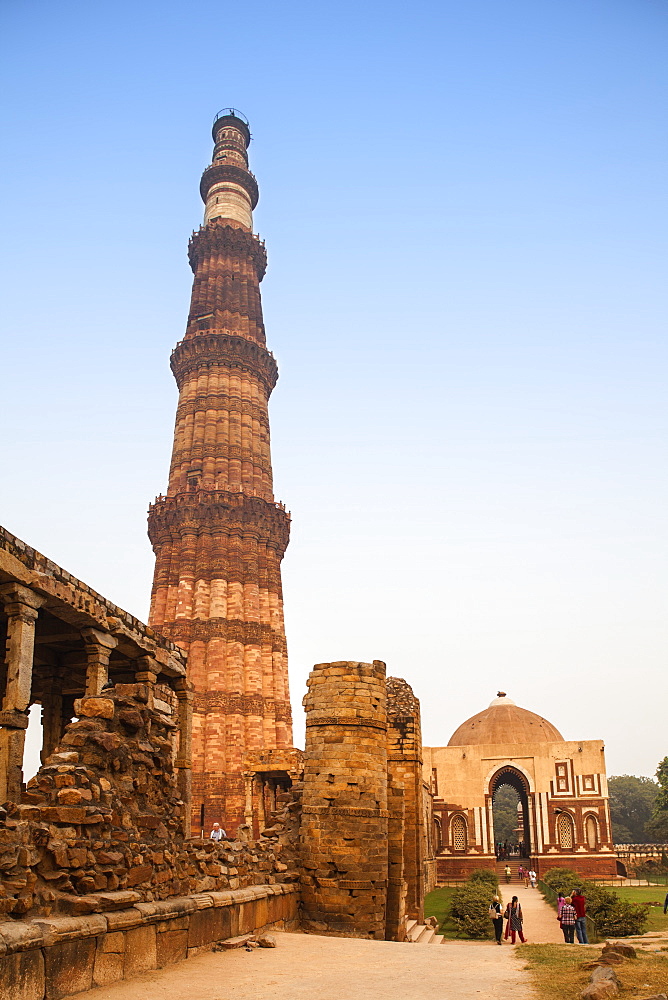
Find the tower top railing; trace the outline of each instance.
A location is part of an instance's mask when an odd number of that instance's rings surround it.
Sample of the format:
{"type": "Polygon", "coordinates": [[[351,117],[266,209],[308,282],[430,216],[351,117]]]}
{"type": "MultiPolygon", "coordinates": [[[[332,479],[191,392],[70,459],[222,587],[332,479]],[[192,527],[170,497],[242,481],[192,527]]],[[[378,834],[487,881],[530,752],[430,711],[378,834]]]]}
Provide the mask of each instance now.
{"type": "Polygon", "coordinates": [[[213,124],[215,125],[220,118],[231,116],[238,118],[249,128],[249,121],[245,115],[237,109],[230,107],[228,108],[224,108],[217,112],[214,118],[213,124]]]}

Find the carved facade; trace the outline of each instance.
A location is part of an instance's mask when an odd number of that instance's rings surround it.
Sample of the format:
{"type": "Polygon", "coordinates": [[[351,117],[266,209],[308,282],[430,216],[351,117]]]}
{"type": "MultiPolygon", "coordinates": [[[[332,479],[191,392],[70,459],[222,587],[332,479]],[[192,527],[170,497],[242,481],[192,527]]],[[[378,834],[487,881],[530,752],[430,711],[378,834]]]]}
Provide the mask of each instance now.
{"type": "Polygon", "coordinates": [[[565,741],[557,729],[545,719],[518,706],[502,692],[487,709],[463,723],[452,736],[447,747],[424,748],[425,777],[432,781],[439,880],[464,878],[474,869],[495,864],[493,802],[496,791],[503,785],[510,785],[518,794],[523,856],[529,857],[539,875],[552,867],[569,867],[588,877],[611,877],[617,874],[617,858],[612,841],[603,740],[565,741]]]}
{"type": "Polygon", "coordinates": [[[149,623],[188,652],[188,676],[195,689],[193,732],[193,824],[207,826],[216,819],[232,832],[246,820],[247,792],[243,758],[247,751],[290,747],[292,739],[280,566],[289,538],[290,516],[273,497],[268,400],[277,378],[277,364],[266,346],[259,285],[267,266],[264,246],[252,231],[252,211],[258,200],[257,182],[248,169],[247,148],[251,138],[247,124],[231,109],[217,117],[213,131],[215,146],[212,164],[205,170],[200,189],[205,205],[205,222],[189,243],[189,259],[195,276],[185,337],[172,352],[171,366],[180,391],[167,496],[158,497],[149,512],[149,535],[157,558],[149,623]]]}

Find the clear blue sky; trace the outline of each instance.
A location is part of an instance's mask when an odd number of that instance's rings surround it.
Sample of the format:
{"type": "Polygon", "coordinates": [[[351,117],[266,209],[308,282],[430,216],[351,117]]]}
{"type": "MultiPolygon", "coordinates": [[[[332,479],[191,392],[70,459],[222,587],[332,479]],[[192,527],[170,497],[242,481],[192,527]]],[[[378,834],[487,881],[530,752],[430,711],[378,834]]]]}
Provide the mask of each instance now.
{"type": "Polygon", "coordinates": [[[252,121],[251,164],[262,190],[255,226],[268,243],[269,269],[263,290],[268,339],[282,371],[271,405],[276,493],[293,512],[293,538],[283,568],[297,742],[301,742],[301,697],[311,664],[332,659],[386,659],[389,673],[407,678],[422,702],[425,743],[439,746],[502,687],[520,704],[546,716],[569,738],[605,738],[610,773],[651,774],[668,749],[666,713],[666,215],[668,0],[498,0],[330,3],[60,2],[6,0],[0,10],[2,117],[3,414],[0,522],[126,609],[146,619],[153,561],[145,530],[145,507],[166,485],[177,392],[167,358],[184,331],[191,281],[185,244],[203,216],[197,183],[211,152],[210,123],[218,108],[234,104],[252,121]]]}

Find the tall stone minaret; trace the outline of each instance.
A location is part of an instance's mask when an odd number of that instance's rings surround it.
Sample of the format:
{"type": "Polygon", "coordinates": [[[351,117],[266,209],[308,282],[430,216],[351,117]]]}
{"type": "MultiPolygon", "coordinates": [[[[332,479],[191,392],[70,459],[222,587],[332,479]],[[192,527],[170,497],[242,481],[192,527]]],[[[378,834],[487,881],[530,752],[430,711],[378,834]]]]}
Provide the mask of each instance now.
{"type": "Polygon", "coordinates": [[[189,260],[195,276],[185,338],[173,350],[170,363],[180,391],[167,496],[159,496],[149,510],[148,528],[156,559],[149,624],[188,651],[188,675],[194,687],[192,778],[193,827],[199,830],[201,806],[205,807],[205,825],[219,820],[230,833],[243,821],[245,798],[241,756],[246,749],[290,747],[292,739],[280,566],[289,538],[289,514],[273,498],[268,399],[277,379],[277,365],[266,346],[259,287],[267,266],[264,245],[252,231],[252,211],[258,202],[258,186],[248,167],[249,126],[235,109],[224,109],[212,126],[215,145],[212,163],[205,170],[199,187],[205,205],[204,224],[189,243],[189,260]]]}

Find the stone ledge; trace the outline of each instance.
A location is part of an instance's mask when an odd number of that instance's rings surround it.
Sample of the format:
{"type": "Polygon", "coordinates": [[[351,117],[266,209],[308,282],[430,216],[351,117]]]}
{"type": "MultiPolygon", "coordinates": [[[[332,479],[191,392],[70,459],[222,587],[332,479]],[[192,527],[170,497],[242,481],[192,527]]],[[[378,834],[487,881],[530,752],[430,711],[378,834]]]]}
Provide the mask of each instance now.
{"type": "Polygon", "coordinates": [[[179,897],[96,914],[35,919],[30,921],[6,921],[0,924],[0,997],[4,1000],[57,1000],[98,987],[105,987],[121,980],[129,980],[142,973],[176,963],[216,947],[229,940],[266,931],[270,928],[292,929],[298,926],[298,894],[295,885],[266,885],[241,890],[199,894],[195,897],[179,897]]]}
{"type": "Polygon", "coordinates": [[[295,884],[264,885],[223,892],[202,893],[148,903],[137,903],[130,908],[80,916],[43,917],[28,921],[0,921],[0,955],[46,947],[51,947],[57,943],[91,937],[116,931],[123,931],[183,917],[200,910],[225,908],[255,901],[272,896],[297,894],[298,889],[295,884]]]}

